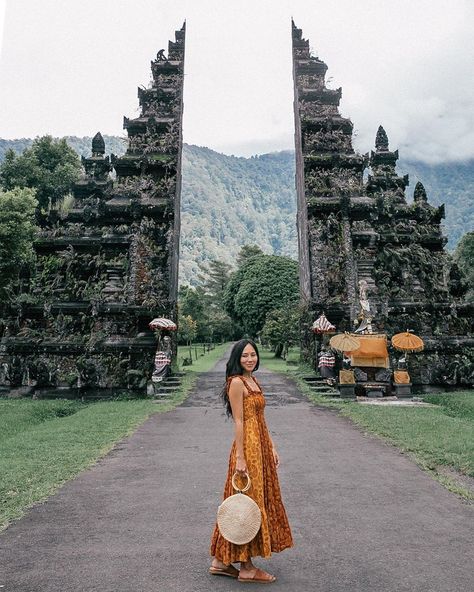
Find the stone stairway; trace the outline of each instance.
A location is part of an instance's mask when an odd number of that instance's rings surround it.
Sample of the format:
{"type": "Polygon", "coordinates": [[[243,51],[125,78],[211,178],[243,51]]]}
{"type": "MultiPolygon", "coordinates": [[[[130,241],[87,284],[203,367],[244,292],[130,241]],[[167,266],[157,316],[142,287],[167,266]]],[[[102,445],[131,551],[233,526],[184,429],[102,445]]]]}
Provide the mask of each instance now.
{"type": "Polygon", "coordinates": [[[312,391],[316,394],[324,396],[333,397],[339,397],[340,395],[339,391],[334,387],[327,384],[324,379],[315,375],[302,377],[310,387],[312,391]]]}
{"type": "Polygon", "coordinates": [[[185,374],[182,372],[177,372],[166,378],[162,381],[158,383],[151,383],[152,392],[150,393],[155,400],[161,400],[166,399],[171,397],[174,393],[181,385],[181,379],[185,374]]]}

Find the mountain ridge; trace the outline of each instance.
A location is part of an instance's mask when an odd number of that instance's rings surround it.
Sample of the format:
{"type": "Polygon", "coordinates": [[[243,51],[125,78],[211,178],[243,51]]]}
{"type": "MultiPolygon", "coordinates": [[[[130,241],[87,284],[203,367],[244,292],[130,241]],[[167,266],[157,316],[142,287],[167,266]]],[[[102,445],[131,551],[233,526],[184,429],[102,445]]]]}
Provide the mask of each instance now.
{"type": "MultiPolygon", "coordinates": [[[[294,152],[290,149],[249,157],[226,155],[206,147],[185,144],[183,148],[183,173],[181,219],[182,223],[180,254],[180,283],[198,285],[203,266],[212,259],[220,259],[233,264],[240,249],[244,244],[256,244],[265,252],[297,258],[296,205],[294,152]]],[[[415,184],[419,179],[426,188],[431,205],[446,204],[445,232],[449,239],[448,248],[453,250],[463,234],[474,228],[474,159],[458,162],[449,162],[432,165],[419,161],[411,161],[400,159],[397,168],[399,174],[409,174],[410,182],[407,198],[411,200],[415,184]]],[[[0,140],[0,162],[10,147],[19,153],[32,143],[32,139],[24,138],[19,140],[0,140]]],[[[66,141],[81,155],[90,156],[91,138],[67,136],[66,141]]],[[[126,138],[104,135],[107,153],[123,154],[126,147],[126,138]]]]}

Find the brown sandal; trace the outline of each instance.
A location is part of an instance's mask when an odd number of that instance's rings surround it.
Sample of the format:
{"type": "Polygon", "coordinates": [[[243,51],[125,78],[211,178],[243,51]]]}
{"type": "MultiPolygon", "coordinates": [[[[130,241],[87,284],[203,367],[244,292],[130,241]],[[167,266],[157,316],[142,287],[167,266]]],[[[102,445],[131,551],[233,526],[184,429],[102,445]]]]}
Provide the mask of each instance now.
{"type": "Polygon", "coordinates": [[[209,573],[213,575],[218,575],[225,576],[233,578],[238,578],[239,574],[239,570],[236,568],[231,564],[230,564],[224,568],[220,568],[212,566],[209,569],[209,573]]]}
{"type": "Polygon", "coordinates": [[[258,568],[257,568],[255,573],[253,577],[249,578],[244,578],[239,575],[238,581],[242,582],[251,583],[272,583],[276,581],[276,576],[269,574],[258,568]]]}

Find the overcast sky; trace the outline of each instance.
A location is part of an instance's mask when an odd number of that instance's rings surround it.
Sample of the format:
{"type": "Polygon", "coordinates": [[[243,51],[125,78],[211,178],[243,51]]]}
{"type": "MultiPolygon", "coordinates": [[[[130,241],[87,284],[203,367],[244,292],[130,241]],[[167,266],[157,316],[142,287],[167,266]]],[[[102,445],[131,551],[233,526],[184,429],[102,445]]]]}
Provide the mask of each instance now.
{"type": "MultiPolygon", "coordinates": [[[[150,84],[150,61],[187,19],[184,134],[185,142],[206,146],[225,153],[245,156],[293,147],[292,78],[290,20],[292,15],[316,54],[328,64],[329,87],[343,86],[342,113],[353,120],[356,132],[355,145],[362,153],[372,149],[378,124],[384,124],[392,149],[398,148],[403,158],[418,158],[429,162],[474,158],[474,0],[460,0],[176,0],[7,0],[0,61],[0,138],[34,137],[41,134],[92,136],[97,132],[123,135],[123,115],[131,117],[138,115],[137,86],[150,84]]],[[[0,25],[5,3],[0,0],[0,25]]]]}

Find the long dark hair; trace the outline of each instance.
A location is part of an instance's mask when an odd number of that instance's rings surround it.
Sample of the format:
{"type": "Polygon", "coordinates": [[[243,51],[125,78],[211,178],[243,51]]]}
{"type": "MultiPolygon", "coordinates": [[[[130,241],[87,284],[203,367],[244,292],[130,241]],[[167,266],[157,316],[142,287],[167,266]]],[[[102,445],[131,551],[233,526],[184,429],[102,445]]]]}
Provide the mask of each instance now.
{"type": "Polygon", "coordinates": [[[231,353],[226,365],[226,383],[223,388],[220,395],[221,398],[225,407],[227,416],[232,417],[232,411],[227,390],[227,380],[230,376],[243,375],[243,369],[240,362],[243,350],[247,345],[251,345],[254,349],[257,355],[257,362],[254,371],[258,370],[260,360],[258,348],[255,342],[250,339],[242,339],[235,343],[231,351],[231,353]]]}

